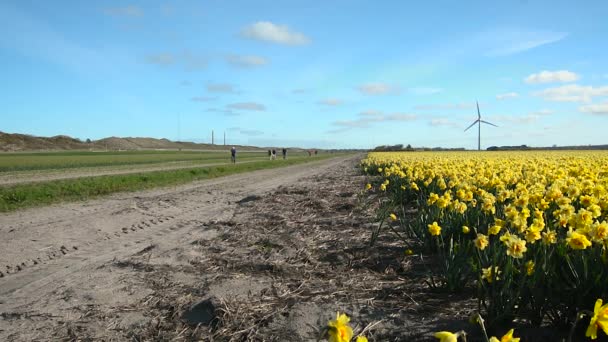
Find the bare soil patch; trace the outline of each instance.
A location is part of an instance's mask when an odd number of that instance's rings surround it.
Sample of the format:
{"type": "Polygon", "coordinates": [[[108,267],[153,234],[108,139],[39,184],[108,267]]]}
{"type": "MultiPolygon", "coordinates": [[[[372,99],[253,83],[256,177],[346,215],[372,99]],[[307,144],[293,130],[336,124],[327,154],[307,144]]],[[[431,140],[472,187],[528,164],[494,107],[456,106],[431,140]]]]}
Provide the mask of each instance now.
{"type": "Polygon", "coordinates": [[[457,296],[434,291],[425,284],[426,271],[418,256],[405,256],[403,246],[389,235],[381,235],[374,247],[368,245],[374,223],[373,206],[360,195],[366,181],[357,168],[358,156],[278,169],[259,171],[167,189],[117,195],[102,200],[29,210],[0,216],[0,340],[16,341],[77,340],[108,340],[303,341],[314,341],[323,337],[323,328],[338,310],[351,316],[356,333],[363,331],[373,341],[432,341],[434,331],[470,329],[465,320],[477,307],[470,295],[457,296]]]}

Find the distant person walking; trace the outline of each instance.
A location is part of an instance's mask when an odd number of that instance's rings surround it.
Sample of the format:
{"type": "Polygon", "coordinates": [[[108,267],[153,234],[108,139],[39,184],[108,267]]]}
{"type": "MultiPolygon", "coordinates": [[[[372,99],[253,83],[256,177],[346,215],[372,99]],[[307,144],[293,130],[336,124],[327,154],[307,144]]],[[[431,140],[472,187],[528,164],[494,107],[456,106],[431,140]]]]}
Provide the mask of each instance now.
{"type": "Polygon", "coordinates": [[[282,151],[283,160],[285,160],[287,155],[287,149],[285,148],[283,148],[282,151]]]}
{"type": "Polygon", "coordinates": [[[232,163],[236,164],[236,148],[233,146],[231,149],[231,159],[232,163]]]}

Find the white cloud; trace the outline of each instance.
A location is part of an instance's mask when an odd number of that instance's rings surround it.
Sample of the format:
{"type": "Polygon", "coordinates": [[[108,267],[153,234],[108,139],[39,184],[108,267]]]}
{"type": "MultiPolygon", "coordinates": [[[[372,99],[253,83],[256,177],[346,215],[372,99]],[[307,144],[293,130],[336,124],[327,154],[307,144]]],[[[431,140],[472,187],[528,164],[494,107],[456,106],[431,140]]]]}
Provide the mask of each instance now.
{"type": "Polygon", "coordinates": [[[206,85],[206,89],[208,92],[217,93],[234,93],[232,94],[238,93],[233,85],[226,83],[210,83],[206,85]]]}
{"type": "Polygon", "coordinates": [[[433,119],[428,123],[432,126],[443,126],[455,128],[461,128],[461,126],[457,123],[448,119],[444,118],[435,118],[437,119],[433,119]]]}
{"type": "Polygon", "coordinates": [[[238,116],[239,114],[235,112],[230,109],[223,109],[213,108],[209,108],[205,111],[210,112],[212,112],[221,113],[227,116],[238,116]]]}
{"type": "Polygon", "coordinates": [[[487,50],[486,55],[493,57],[506,56],[522,52],[544,45],[560,41],[566,37],[568,33],[560,32],[542,31],[521,29],[505,28],[483,32],[479,37],[483,45],[487,46],[487,50]]]}
{"type": "Polygon", "coordinates": [[[293,31],[286,25],[278,25],[271,22],[264,21],[260,21],[244,28],[241,32],[241,36],[251,39],[271,42],[280,44],[291,45],[304,45],[309,43],[310,39],[301,33],[293,31]]]}
{"type": "Polygon", "coordinates": [[[213,101],[217,99],[217,97],[198,96],[197,96],[191,98],[191,101],[198,102],[208,102],[213,101]]]}
{"type": "Polygon", "coordinates": [[[339,120],[332,123],[332,125],[341,127],[352,128],[365,128],[369,127],[371,121],[369,120],[358,119],[356,120],[339,120]]]}
{"type": "Polygon", "coordinates": [[[206,68],[208,62],[208,58],[203,56],[198,56],[187,51],[185,51],[181,57],[183,63],[186,70],[190,71],[194,71],[199,70],[206,68]]]}
{"type": "Polygon", "coordinates": [[[257,130],[240,130],[240,133],[244,135],[252,136],[256,136],[263,135],[264,133],[263,131],[257,130]]]}
{"type": "Polygon", "coordinates": [[[386,116],[385,117],[383,121],[412,121],[417,119],[417,117],[415,114],[401,113],[393,113],[386,116]]]}
{"type": "Polygon", "coordinates": [[[515,98],[519,96],[518,93],[514,92],[508,92],[510,93],[501,94],[497,95],[496,98],[498,100],[502,100],[506,99],[515,98]]]}
{"type": "Polygon", "coordinates": [[[176,65],[181,64],[187,71],[191,71],[200,70],[206,68],[208,61],[207,57],[195,55],[187,51],[186,51],[181,54],[176,54],[167,52],[155,54],[151,54],[147,55],[144,59],[146,63],[153,64],[161,66],[165,66],[176,65]]]}
{"type": "Polygon", "coordinates": [[[354,128],[368,128],[372,123],[381,122],[397,122],[412,121],[418,119],[415,114],[395,112],[385,115],[382,111],[370,109],[359,113],[359,118],[352,120],[341,120],[333,122],[331,125],[341,127],[338,129],[329,131],[328,133],[335,133],[345,131],[354,128]]]}
{"type": "Polygon", "coordinates": [[[586,113],[597,115],[608,115],[608,102],[604,102],[604,103],[595,104],[591,104],[579,107],[579,111],[586,113]]]}
{"type": "Polygon", "coordinates": [[[318,101],[318,104],[322,105],[331,106],[338,106],[344,103],[343,102],[343,101],[339,99],[333,98],[328,98],[318,101]]]}
{"type": "Polygon", "coordinates": [[[559,82],[563,83],[572,82],[576,81],[580,79],[579,75],[573,72],[565,70],[553,71],[546,71],[546,70],[539,73],[535,73],[530,75],[526,77],[524,81],[529,84],[551,83],[555,83],[559,82]]]}
{"type": "Polygon", "coordinates": [[[241,102],[237,103],[234,103],[227,105],[228,108],[233,109],[245,110],[256,111],[265,111],[266,107],[262,104],[257,103],[253,102],[241,102]]]}
{"type": "Polygon", "coordinates": [[[121,16],[136,17],[140,17],[144,15],[144,11],[139,7],[137,6],[130,5],[123,7],[119,7],[107,8],[102,10],[105,14],[113,16],[121,16]]]}
{"type": "Polygon", "coordinates": [[[161,53],[157,54],[148,55],[145,57],[145,61],[150,64],[154,64],[162,66],[166,66],[174,64],[176,61],[176,56],[170,53],[161,53]]]}
{"type": "Polygon", "coordinates": [[[595,87],[591,86],[583,86],[576,84],[571,84],[558,87],[549,88],[544,90],[532,93],[535,96],[537,96],[549,101],[566,102],[590,102],[593,97],[600,96],[608,96],[608,86],[595,87]]]}
{"type": "Polygon", "coordinates": [[[259,56],[251,55],[229,55],[225,57],[226,62],[234,67],[247,68],[257,67],[265,65],[269,63],[268,59],[259,56]]]}
{"type": "Polygon", "coordinates": [[[366,117],[377,117],[382,115],[383,114],[382,111],[376,110],[370,109],[372,110],[367,110],[360,113],[359,115],[366,117]]]}
{"type": "Polygon", "coordinates": [[[540,110],[528,113],[531,115],[540,116],[545,116],[553,114],[554,112],[553,110],[545,109],[540,109],[540,110]]]}
{"type": "Polygon", "coordinates": [[[369,83],[358,86],[357,88],[359,91],[367,95],[379,95],[400,94],[400,88],[394,85],[383,83],[369,83]]]}
{"type": "Polygon", "coordinates": [[[494,124],[500,124],[504,125],[506,123],[515,124],[513,125],[527,124],[535,122],[539,120],[540,116],[535,114],[531,113],[523,116],[507,115],[493,115],[489,116],[489,121],[494,124]]]}
{"type": "Polygon", "coordinates": [[[524,115],[489,115],[488,119],[491,123],[504,125],[505,124],[519,125],[526,124],[534,123],[540,120],[543,120],[543,118],[554,113],[552,110],[545,109],[541,109],[524,115]]]}
{"type": "Polygon", "coordinates": [[[442,88],[422,87],[415,87],[411,88],[408,88],[408,91],[416,95],[431,95],[439,93],[443,91],[443,89],[442,88]]]}
{"type": "Polygon", "coordinates": [[[445,104],[437,104],[419,105],[415,106],[414,109],[419,110],[455,110],[474,109],[475,107],[475,103],[449,103],[445,104]]]}

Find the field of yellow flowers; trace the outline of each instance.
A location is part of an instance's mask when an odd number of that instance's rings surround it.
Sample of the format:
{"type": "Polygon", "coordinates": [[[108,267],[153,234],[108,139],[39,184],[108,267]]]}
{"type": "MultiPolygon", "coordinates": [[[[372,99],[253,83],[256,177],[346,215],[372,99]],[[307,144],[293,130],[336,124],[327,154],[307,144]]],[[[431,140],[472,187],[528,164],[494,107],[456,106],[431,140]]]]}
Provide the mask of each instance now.
{"type": "MultiPolygon", "coordinates": [[[[593,308],[597,299],[608,297],[608,151],[553,151],[527,152],[387,152],[370,153],[360,164],[372,181],[365,188],[382,194],[382,204],[379,210],[380,227],[374,236],[386,227],[404,242],[408,252],[436,254],[436,267],[430,271],[429,284],[454,292],[476,287],[480,312],[490,326],[508,326],[514,321],[531,325],[551,324],[557,327],[570,327],[579,321],[581,312],[593,308]]],[[[608,320],[601,329],[608,330],[608,320]]]]}

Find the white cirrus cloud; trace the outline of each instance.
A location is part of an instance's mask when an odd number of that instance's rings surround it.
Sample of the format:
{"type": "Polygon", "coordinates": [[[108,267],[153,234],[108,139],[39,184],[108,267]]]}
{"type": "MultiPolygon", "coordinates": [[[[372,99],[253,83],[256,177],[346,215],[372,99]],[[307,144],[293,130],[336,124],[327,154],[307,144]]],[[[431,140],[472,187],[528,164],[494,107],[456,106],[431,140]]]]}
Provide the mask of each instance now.
{"type": "Polygon", "coordinates": [[[172,65],[176,63],[177,59],[175,55],[171,53],[159,53],[157,54],[152,54],[145,56],[145,59],[146,63],[164,66],[172,65]]]}
{"type": "Polygon", "coordinates": [[[486,50],[485,56],[498,57],[516,54],[548,44],[557,42],[569,36],[564,32],[557,32],[542,30],[536,30],[513,28],[498,28],[481,33],[477,36],[486,50]]]}
{"type": "Polygon", "coordinates": [[[401,91],[400,87],[395,85],[390,84],[386,83],[377,82],[373,83],[369,83],[363,84],[357,87],[358,90],[364,94],[369,95],[395,95],[400,93],[401,91]]]}
{"type": "Polygon", "coordinates": [[[225,61],[232,66],[242,68],[250,68],[262,66],[266,65],[269,63],[268,59],[259,56],[251,55],[234,55],[233,54],[225,56],[225,61]]]}
{"type": "Polygon", "coordinates": [[[213,108],[207,108],[206,111],[209,112],[221,113],[227,116],[238,116],[239,114],[230,109],[222,109],[211,107],[213,108]]]}
{"type": "Polygon", "coordinates": [[[250,39],[258,40],[287,45],[304,45],[310,43],[310,39],[302,33],[294,31],[285,25],[280,25],[265,21],[259,21],[242,29],[241,36],[250,39]]]}
{"type": "Polygon", "coordinates": [[[399,112],[395,113],[389,114],[384,117],[386,119],[383,121],[412,121],[417,119],[417,117],[415,114],[403,113],[397,113],[399,112]]]}
{"type": "Polygon", "coordinates": [[[191,101],[198,102],[208,102],[213,101],[217,99],[217,97],[200,96],[196,96],[191,98],[191,101]]]}
{"type": "Polygon", "coordinates": [[[115,16],[138,17],[142,17],[144,14],[144,12],[140,7],[132,5],[127,5],[129,6],[107,8],[103,9],[102,12],[107,15],[115,16]]]}
{"type": "Polygon", "coordinates": [[[181,60],[186,70],[191,71],[195,71],[205,69],[208,63],[208,58],[204,56],[200,56],[187,51],[185,51],[181,56],[181,60]]]}
{"type": "Polygon", "coordinates": [[[554,111],[549,109],[542,109],[528,113],[531,115],[541,116],[545,116],[550,115],[554,113],[554,111]]]}
{"type": "Polygon", "coordinates": [[[474,109],[475,107],[475,103],[445,103],[443,104],[434,104],[418,105],[413,108],[416,110],[455,110],[474,109]]]}
{"type": "Polygon", "coordinates": [[[500,123],[501,125],[510,124],[515,125],[528,124],[533,123],[539,120],[541,116],[533,113],[530,113],[526,115],[492,115],[488,116],[488,120],[493,123],[500,123]]]}
{"type": "Polygon", "coordinates": [[[412,88],[408,88],[408,92],[410,92],[416,95],[431,95],[443,92],[443,88],[423,87],[414,87],[412,88]]]}
{"type": "Polygon", "coordinates": [[[165,52],[154,54],[149,54],[144,57],[144,61],[149,64],[153,64],[165,67],[165,66],[176,65],[182,65],[186,71],[193,71],[200,70],[206,68],[208,62],[208,58],[204,56],[195,55],[185,50],[182,54],[177,54],[169,52],[165,52]]]}
{"type": "Polygon", "coordinates": [[[264,133],[263,131],[257,130],[239,130],[240,134],[251,136],[256,136],[263,135],[264,133]]]}
{"type": "Polygon", "coordinates": [[[305,88],[296,88],[291,91],[294,94],[304,94],[308,92],[309,92],[309,90],[305,88]]]}
{"type": "Polygon", "coordinates": [[[591,104],[579,107],[579,111],[586,113],[597,115],[608,115],[608,102],[603,102],[605,103],[591,104]]]}
{"type": "Polygon", "coordinates": [[[397,112],[393,113],[385,114],[381,111],[372,109],[359,113],[357,119],[349,120],[340,120],[332,122],[332,125],[340,128],[328,131],[328,133],[337,133],[349,130],[355,128],[367,128],[371,126],[371,124],[381,122],[397,122],[412,121],[417,119],[417,116],[414,114],[397,112]]]}
{"type": "Polygon", "coordinates": [[[208,83],[205,87],[208,92],[215,93],[230,93],[235,94],[239,92],[236,90],[234,85],[227,83],[208,83]]]}
{"type": "Polygon", "coordinates": [[[565,70],[551,71],[547,71],[546,70],[536,73],[530,75],[524,79],[525,83],[531,84],[552,83],[563,83],[572,82],[576,81],[580,79],[579,75],[573,72],[565,70]]]}
{"type": "Polygon", "coordinates": [[[449,119],[445,118],[435,118],[430,121],[429,120],[429,125],[437,127],[441,126],[455,128],[461,128],[461,125],[449,119]]]}
{"type": "Polygon", "coordinates": [[[602,86],[598,87],[590,86],[583,86],[576,84],[572,84],[545,89],[541,91],[533,92],[532,95],[543,98],[548,101],[565,102],[591,102],[593,97],[602,96],[608,96],[608,86],[602,86]]]}
{"type": "Polygon", "coordinates": [[[343,104],[343,102],[341,99],[331,98],[327,98],[319,101],[317,103],[321,105],[332,106],[338,106],[343,104]]]}
{"type": "Polygon", "coordinates": [[[361,116],[368,117],[375,117],[382,116],[383,114],[383,112],[378,110],[370,109],[362,112],[358,114],[361,116]]]}
{"type": "Polygon", "coordinates": [[[227,108],[232,109],[242,110],[257,111],[265,111],[266,107],[262,104],[254,102],[237,102],[239,103],[234,103],[227,105],[227,108]]]}
{"type": "Polygon", "coordinates": [[[496,95],[496,99],[499,100],[503,100],[508,99],[515,98],[519,96],[518,93],[514,92],[510,92],[508,93],[507,93],[496,95]]]}

